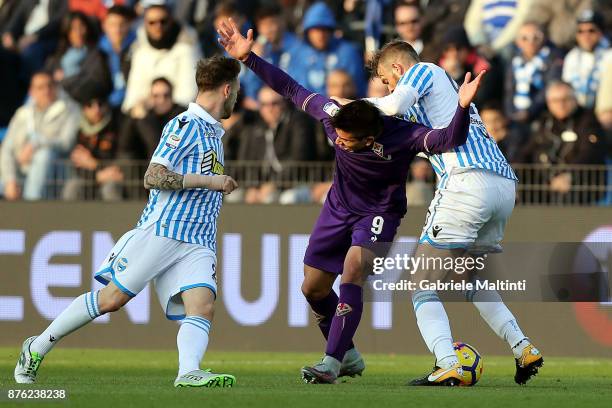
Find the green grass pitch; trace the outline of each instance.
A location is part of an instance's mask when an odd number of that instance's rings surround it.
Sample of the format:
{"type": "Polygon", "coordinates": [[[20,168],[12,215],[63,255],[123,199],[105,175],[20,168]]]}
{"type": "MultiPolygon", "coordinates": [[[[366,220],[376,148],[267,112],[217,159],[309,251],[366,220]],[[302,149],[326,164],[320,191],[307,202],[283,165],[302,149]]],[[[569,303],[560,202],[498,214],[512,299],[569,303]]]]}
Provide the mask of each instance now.
{"type": "Polygon", "coordinates": [[[21,407],[29,404],[6,401],[7,388],[67,389],[68,401],[56,403],[46,401],[42,406],[73,406],[115,408],[132,407],[224,407],[307,407],[311,408],[330,407],[356,408],[361,407],[430,407],[443,406],[467,408],[484,407],[545,407],[549,408],[572,407],[612,407],[612,359],[553,358],[545,356],[545,364],[539,375],[526,386],[520,387],[513,382],[514,362],[511,356],[499,357],[484,356],[484,375],[475,387],[439,388],[417,388],[403,386],[407,380],[424,373],[431,366],[432,360],[429,356],[385,355],[365,355],[367,367],[363,377],[353,378],[336,385],[310,385],[302,383],[299,377],[299,368],[320,358],[319,354],[287,353],[256,353],[208,352],[202,367],[209,367],[216,371],[234,374],[237,379],[236,387],[229,389],[176,389],[171,385],[175,377],[177,354],[171,351],[155,351],[56,349],[45,360],[39,372],[39,381],[33,386],[15,386],[12,375],[18,352],[16,348],[0,348],[0,388],[4,394],[0,399],[0,408],[12,406],[21,407]]]}

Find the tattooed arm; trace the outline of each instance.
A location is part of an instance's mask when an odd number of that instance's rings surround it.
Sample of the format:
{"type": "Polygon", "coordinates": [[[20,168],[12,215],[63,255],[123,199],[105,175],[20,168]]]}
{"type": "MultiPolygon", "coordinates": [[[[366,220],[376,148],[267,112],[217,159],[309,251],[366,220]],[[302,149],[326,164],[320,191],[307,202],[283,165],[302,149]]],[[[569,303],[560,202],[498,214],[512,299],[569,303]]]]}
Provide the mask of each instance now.
{"type": "Polygon", "coordinates": [[[169,170],[163,165],[156,163],[151,163],[146,172],[144,178],[144,185],[145,189],[170,190],[183,190],[183,176],[169,170]]]}
{"type": "Polygon", "coordinates": [[[144,178],[144,185],[145,189],[169,190],[178,190],[199,188],[203,188],[216,191],[220,191],[226,194],[230,193],[239,186],[230,176],[222,175],[212,175],[212,176],[196,174],[186,174],[184,176],[169,170],[163,165],[156,163],[151,163],[146,172],[144,178]]]}

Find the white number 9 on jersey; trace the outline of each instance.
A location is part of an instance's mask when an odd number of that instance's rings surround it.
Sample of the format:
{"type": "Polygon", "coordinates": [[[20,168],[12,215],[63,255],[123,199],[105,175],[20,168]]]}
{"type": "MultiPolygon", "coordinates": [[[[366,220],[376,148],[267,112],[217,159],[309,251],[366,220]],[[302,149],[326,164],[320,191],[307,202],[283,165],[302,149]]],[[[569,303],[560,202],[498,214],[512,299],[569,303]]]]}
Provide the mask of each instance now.
{"type": "Polygon", "coordinates": [[[372,223],[371,232],[377,235],[381,233],[383,229],[384,222],[384,218],[381,216],[377,216],[373,218],[372,223]]]}

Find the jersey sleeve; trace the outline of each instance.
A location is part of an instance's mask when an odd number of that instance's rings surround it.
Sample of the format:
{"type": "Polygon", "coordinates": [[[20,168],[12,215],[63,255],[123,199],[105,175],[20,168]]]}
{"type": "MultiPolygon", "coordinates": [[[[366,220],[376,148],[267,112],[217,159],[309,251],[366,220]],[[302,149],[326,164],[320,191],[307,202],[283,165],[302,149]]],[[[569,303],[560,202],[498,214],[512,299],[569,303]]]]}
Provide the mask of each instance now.
{"type": "Polygon", "coordinates": [[[197,136],[198,128],[196,120],[185,117],[176,117],[167,124],[164,128],[158,146],[151,159],[151,163],[155,163],[163,165],[169,170],[177,172],[178,166],[194,147],[197,136]]]}
{"type": "Polygon", "coordinates": [[[429,93],[433,85],[433,72],[432,68],[425,64],[420,63],[411,67],[400,79],[393,93],[384,97],[372,98],[366,98],[366,100],[372,103],[376,106],[386,115],[401,115],[406,113],[408,109],[429,93]]]}
{"type": "Polygon", "coordinates": [[[420,152],[432,154],[437,154],[445,152],[462,145],[466,143],[468,137],[470,121],[469,108],[463,108],[459,105],[452,120],[446,128],[437,129],[433,129],[414,123],[409,135],[405,139],[406,147],[416,152],[420,152]]]}

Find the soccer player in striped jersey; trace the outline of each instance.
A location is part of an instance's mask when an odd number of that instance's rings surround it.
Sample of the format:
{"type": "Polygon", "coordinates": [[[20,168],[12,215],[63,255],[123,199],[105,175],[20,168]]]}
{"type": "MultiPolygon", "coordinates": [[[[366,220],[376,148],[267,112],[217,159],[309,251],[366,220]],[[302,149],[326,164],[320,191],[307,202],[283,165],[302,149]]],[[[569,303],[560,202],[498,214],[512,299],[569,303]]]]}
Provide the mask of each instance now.
{"type": "Polygon", "coordinates": [[[23,344],[22,351],[14,372],[17,383],[34,383],[43,358],[62,338],[104,314],[117,311],[153,280],[158,297],[168,319],[181,321],[177,339],[179,358],[178,374],[173,385],[177,387],[231,387],[235,381],[234,375],[216,374],[199,368],[208,344],[216,295],[216,225],[224,193],[229,194],[238,186],[231,177],[224,175],[224,157],[221,137],[225,133],[219,120],[229,117],[236,102],[239,86],[240,63],[233,58],[215,57],[199,62],[196,70],[197,98],[187,109],[169,122],[165,127],[144,178],[145,187],[151,190],[149,201],[136,227],[122,236],[112,249],[95,276],[106,287],[78,296],[40,335],[28,338],[23,344]]]}
{"type": "MultiPolygon", "coordinates": [[[[517,177],[482,122],[475,105],[471,103],[469,135],[465,144],[440,154],[426,154],[438,177],[437,190],[428,210],[427,216],[415,256],[435,257],[460,256],[500,251],[505,226],[514,206],[517,177]]],[[[435,129],[447,126],[452,117],[458,98],[458,86],[443,69],[434,64],[420,62],[418,55],[410,45],[402,41],[392,41],[384,46],[373,58],[373,71],[388,87],[391,94],[384,97],[367,99],[388,115],[394,115],[435,129]]],[[[428,347],[436,357],[436,364],[432,373],[413,381],[413,385],[455,384],[459,365],[452,346],[452,338],[447,316],[436,291],[418,291],[413,294],[413,304],[419,328],[428,347]]],[[[466,294],[495,333],[509,344],[515,357],[516,365],[515,382],[523,384],[536,374],[543,361],[542,356],[520,329],[514,317],[495,290],[466,294]]],[[[428,279],[427,271],[421,271],[420,278],[428,279]]]]}
{"type": "Polygon", "coordinates": [[[244,38],[235,23],[230,19],[219,27],[220,41],[228,54],[240,60],[266,84],[324,125],[325,133],[334,146],[336,162],[333,182],[322,210],[311,234],[304,258],[304,277],[302,291],[317,317],[319,327],[327,342],[325,354],[322,362],[301,368],[302,379],[308,383],[335,383],[338,377],[361,375],[365,365],[352,340],[361,319],[363,308],[362,288],[368,272],[366,265],[372,263],[372,258],[386,252],[406,211],[406,183],[410,163],[418,152],[441,153],[464,143],[469,129],[469,106],[475,95],[483,74],[471,81],[468,73],[455,102],[455,112],[448,126],[442,129],[433,129],[392,117],[383,117],[379,109],[364,101],[355,101],[341,108],[329,98],[306,89],[280,69],[256,56],[251,50],[253,43],[253,33],[251,29],[244,38]],[[341,274],[339,297],[331,287],[341,274]]]}

